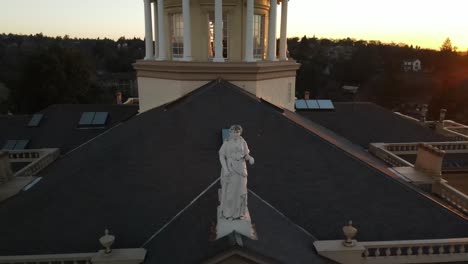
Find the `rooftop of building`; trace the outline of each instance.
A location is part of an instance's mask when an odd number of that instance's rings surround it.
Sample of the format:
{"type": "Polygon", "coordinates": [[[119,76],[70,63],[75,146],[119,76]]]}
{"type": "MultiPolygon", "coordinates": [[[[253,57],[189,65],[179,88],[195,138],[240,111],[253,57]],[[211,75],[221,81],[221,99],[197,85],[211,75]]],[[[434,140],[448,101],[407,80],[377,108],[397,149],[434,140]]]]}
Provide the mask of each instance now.
{"type": "Polygon", "coordinates": [[[0,116],[0,148],[4,148],[9,140],[28,140],[26,148],[30,149],[49,148],[59,148],[62,154],[66,153],[98,135],[137,114],[139,106],[131,105],[73,104],[57,104],[52,105],[36,113],[44,115],[39,120],[37,126],[29,126],[30,121],[33,119],[34,115],[4,115],[0,116]],[[86,112],[107,112],[108,116],[103,125],[97,126],[79,126],[81,115],[86,112]]]}
{"type": "Polygon", "coordinates": [[[335,111],[298,111],[298,113],[314,122],[319,124],[358,145],[366,149],[368,148],[370,143],[393,143],[416,142],[433,142],[454,141],[454,139],[449,137],[440,135],[426,126],[407,119],[373,103],[367,102],[334,102],[335,111]]]}
{"type": "Polygon", "coordinates": [[[341,227],[351,220],[359,231],[358,239],[362,241],[379,241],[468,237],[468,222],[425,196],[341,149],[297,123],[266,102],[255,98],[227,82],[212,82],[176,102],[142,113],[82,146],[55,162],[40,173],[43,179],[32,188],[0,204],[0,225],[5,227],[0,232],[0,255],[45,254],[95,251],[99,246],[96,236],[108,227],[116,237],[115,248],[132,248],[144,246],[148,250],[147,261],[164,259],[164,263],[196,263],[227,248],[240,247],[227,238],[213,242],[209,241],[211,224],[216,222],[217,189],[220,170],[218,151],[221,144],[221,130],[233,124],[241,124],[256,164],[249,168],[249,209],[260,240],[254,241],[242,238],[245,250],[279,262],[291,261],[289,256],[324,261],[315,251],[312,244],[314,240],[343,239],[341,227]],[[169,259],[168,252],[183,252],[169,259]]]}

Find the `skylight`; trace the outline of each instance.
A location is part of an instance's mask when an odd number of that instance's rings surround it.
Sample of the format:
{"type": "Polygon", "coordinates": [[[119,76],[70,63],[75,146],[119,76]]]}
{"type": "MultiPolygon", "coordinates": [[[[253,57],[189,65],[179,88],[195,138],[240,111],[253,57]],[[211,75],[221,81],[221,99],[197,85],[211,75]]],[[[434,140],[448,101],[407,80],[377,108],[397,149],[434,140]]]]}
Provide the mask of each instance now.
{"type": "Polygon", "coordinates": [[[34,114],[28,124],[28,127],[38,127],[44,115],[42,114],[34,114]]]}
{"type": "Polygon", "coordinates": [[[3,149],[8,150],[21,150],[25,149],[29,142],[29,140],[7,140],[6,144],[3,147],[3,149]]]}
{"type": "Polygon", "coordinates": [[[333,110],[335,109],[333,104],[331,100],[309,100],[299,99],[295,101],[295,108],[298,110],[333,110]]]}
{"type": "Polygon", "coordinates": [[[80,119],[79,124],[78,122],[79,127],[100,127],[105,126],[109,115],[108,112],[83,112],[80,119]]]}

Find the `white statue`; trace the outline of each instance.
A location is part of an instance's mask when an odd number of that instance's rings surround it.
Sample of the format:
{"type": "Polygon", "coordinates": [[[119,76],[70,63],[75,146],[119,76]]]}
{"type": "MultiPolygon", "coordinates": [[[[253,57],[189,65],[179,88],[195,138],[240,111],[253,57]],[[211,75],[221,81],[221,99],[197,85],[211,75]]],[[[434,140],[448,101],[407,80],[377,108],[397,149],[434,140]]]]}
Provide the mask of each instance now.
{"type": "Polygon", "coordinates": [[[230,129],[230,136],[228,140],[224,141],[222,146],[219,151],[220,162],[222,167],[221,176],[220,209],[220,217],[230,220],[237,220],[249,218],[249,215],[247,205],[247,176],[246,159],[252,166],[254,163],[254,158],[249,155],[249,149],[245,140],[241,137],[242,129],[241,125],[232,125],[230,129]]]}

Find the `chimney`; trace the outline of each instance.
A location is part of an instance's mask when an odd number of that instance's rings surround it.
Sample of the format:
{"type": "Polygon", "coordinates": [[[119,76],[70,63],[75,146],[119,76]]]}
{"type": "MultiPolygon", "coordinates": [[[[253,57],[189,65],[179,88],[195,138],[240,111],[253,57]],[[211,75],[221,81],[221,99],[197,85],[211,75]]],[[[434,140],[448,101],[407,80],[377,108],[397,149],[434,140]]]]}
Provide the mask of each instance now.
{"type": "Polygon", "coordinates": [[[9,156],[7,152],[4,152],[0,151],[0,184],[3,184],[7,182],[13,178],[13,173],[10,164],[9,160],[9,156]]]}
{"type": "Polygon", "coordinates": [[[440,109],[439,122],[443,123],[443,122],[445,119],[447,110],[445,109],[440,109]]]}
{"type": "Polygon", "coordinates": [[[306,100],[310,100],[310,91],[305,91],[304,95],[304,99],[306,100]]]}
{"type": "Polygon", "coordinates": [[[420,114],[420,122],[425,122],[426,120],[426,118],[428,110],[428,106],[427,104],[423,104],[420,112],[421,116],[420,114]]]}
{"type": "Polygon", "coordinates": [[[429,144],[422,143],[418,145],[417,159],[416,157],[415,169],[421,171],[425,172],[431,176],[440,177],[442,170],[442,163],[445,152],[429,144]]]}
{"type": "Polygon", "coordinates": [[[121,91],[117,91],[116,94],[116,103],[120,105],[121,103],[122,105],[122,93],[121,91]]]}

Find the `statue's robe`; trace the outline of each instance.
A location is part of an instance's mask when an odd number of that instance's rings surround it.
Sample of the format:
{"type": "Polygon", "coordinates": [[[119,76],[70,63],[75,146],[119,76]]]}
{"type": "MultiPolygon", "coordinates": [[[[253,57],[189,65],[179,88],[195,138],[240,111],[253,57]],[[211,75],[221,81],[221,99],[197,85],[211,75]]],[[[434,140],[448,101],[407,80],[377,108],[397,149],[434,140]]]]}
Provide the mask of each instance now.
{"type": "Polygon", "coordinates": [[[246,157],[248,157],[249,151],[246,141],[241,136],[238,140],[230,139],[224,142],[219,151],[220,159],[222,162],[224,160],[229,173],[227,176],[223,175],[223,170],[221,173],[221,189],[220,200],[221,216],[227,219],[241,219],[248,214],[247,203],[247,178],[246,157]]]}

